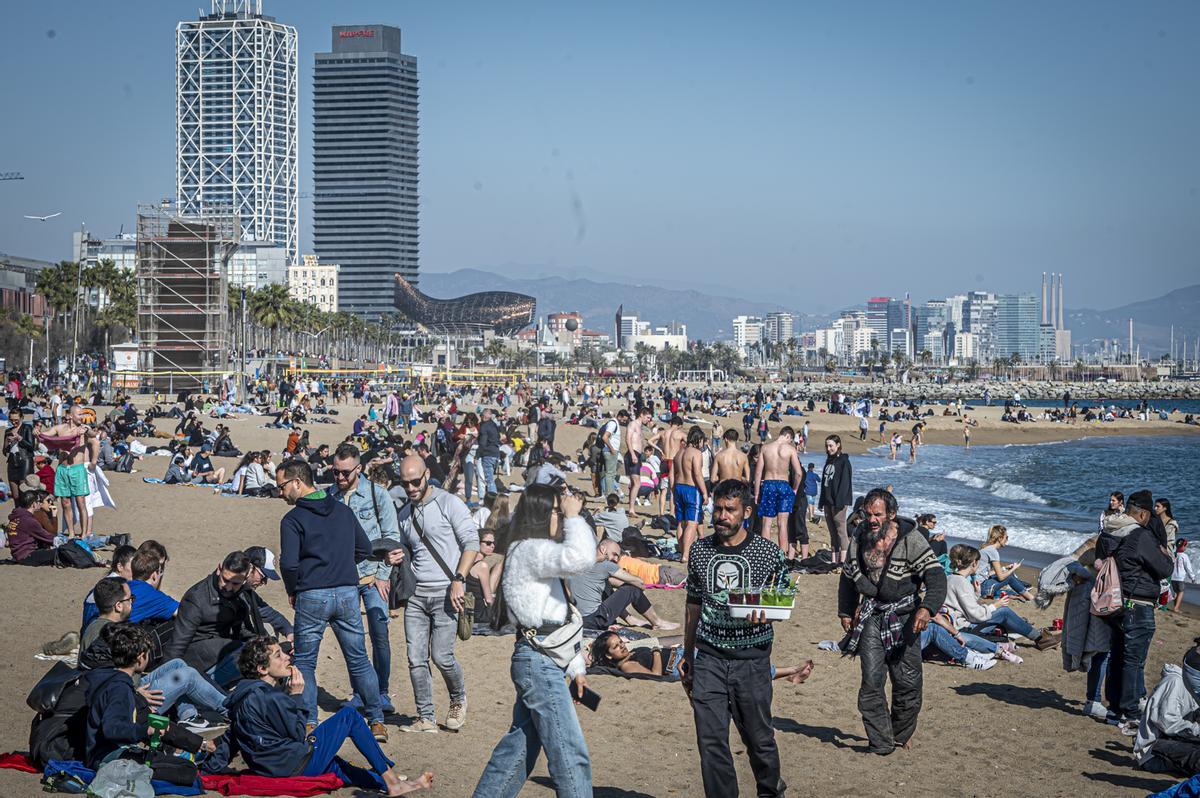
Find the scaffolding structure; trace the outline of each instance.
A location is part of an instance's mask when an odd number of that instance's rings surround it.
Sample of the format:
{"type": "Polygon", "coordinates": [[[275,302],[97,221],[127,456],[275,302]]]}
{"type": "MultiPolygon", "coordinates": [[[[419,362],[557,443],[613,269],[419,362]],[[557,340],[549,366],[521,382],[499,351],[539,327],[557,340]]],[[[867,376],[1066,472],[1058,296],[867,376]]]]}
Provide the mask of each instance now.
{"type": "Polygon", "coordinates": [[[137,327],[139,346],[139,369],[152,389],[172,392],[203,390],[219,382],[220,375],[228,370],[229,350],[227,264],[239,244],[240,230],[238,216],[225,210],[183,214],[172,204],[139,205],[138,212],[136,276],[138,300],[137,327]]]}

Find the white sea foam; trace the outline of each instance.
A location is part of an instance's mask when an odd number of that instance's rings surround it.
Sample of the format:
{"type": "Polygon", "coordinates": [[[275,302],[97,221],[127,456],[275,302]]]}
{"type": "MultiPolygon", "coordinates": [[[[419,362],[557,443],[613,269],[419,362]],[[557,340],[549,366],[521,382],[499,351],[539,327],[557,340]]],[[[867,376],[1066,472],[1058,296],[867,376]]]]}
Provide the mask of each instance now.
{"type": "Polygon", "coordinates": [[[946,478],[960,482],[974,488],[981,489],[987,489],[990,484],[987,480],[960,469],[955,469],[946,474],[946,478]]]}
{"type": "Polygon", "coordinates": [[[1047,500],[1028,490],[1018,485],[1013,484],[998,480],[991,484],[990,492],[994,495],[1004,498],[1044,505],[1050,504],[1047,500]]]}

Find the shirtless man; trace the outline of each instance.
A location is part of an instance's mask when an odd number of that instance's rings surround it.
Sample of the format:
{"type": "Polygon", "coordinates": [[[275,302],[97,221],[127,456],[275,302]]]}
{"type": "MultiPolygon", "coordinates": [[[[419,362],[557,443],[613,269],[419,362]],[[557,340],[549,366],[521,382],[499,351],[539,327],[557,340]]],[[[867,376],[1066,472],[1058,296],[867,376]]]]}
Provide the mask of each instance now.
{"type": "Polygon", "coordinates": [[[87,511],[86,501],[89,494],[88,477],[89,468],[94,468],[98,460],[100,445],[99,439],[91,429],[83,423],[83,408],[74,403],[66,412],[64,421],[38,433],[40,440],[51,450],[67,451],[67,460],[59,465],[55,473],[55,494],[60,500],[61,508],[70,537],[76,537],[76,512],[82,532],[80,538],[89,538],[92,534],[91,518],[87,511]]]}
{"type": "Polygon", "coordinates": [[[693,425],[687,433],[685,445],[679,448],[675,455],[671,476],[675,516],[680,526],[681,555],[683,563],[687,562],[691,546],[697,538],[699,526],[707,500],[707,490],[703,476],[703,457],[701,452],[706,436],[701,427],[693,425]]]}
{"type": "Polygon", "coordinates": [[[789,559],[795,558],[795,551],[789,540],[788,521],[795,502],[796,491],[803,469],[798,459],[794,431],[789,425],[781,428],[776,439],[762,446],[754,478],[755,493],[758,498],[758,515],[763,518],[762,531],[763,537],[770,539],[771,519],[775,519],[779,548],[786,552],[789,559]]]}
{"type": "Polygon", "coordinates": [[[663,455],[663,461],[667,467],[667,475],[668,483],[671,488],[669,492],[668,501],[673,507],[674,495],[674,472],[676,455],[684,447],[685,437],[682,419],[676,415],[671,418],[668,428],[661,433],[662,437],[661,448],[663,455]]]}
{"type": "Polygon", "coordinates": [[[626,473],[630,480],[628,515],[636,516],[635,504],[637,499],[641,473],[641,457],[646,444],[656,442],[662,433],[653,433],[647,440],[646,435],[646,425],[651,423],[652,415],[649,406],[643,405],[629,423],[626,429],[626,441],[627,445],[624,463],[626,473]]]}
{"type": "Polygon", "coordinates": [[[724,433],[722,449],[715,456],[713,464],[713,483],[717,484],[727,479],[736,479],[749,482],[751,478],[747,456],[738,447],[739,436],[736,429],[730,429],[724,433]]]}

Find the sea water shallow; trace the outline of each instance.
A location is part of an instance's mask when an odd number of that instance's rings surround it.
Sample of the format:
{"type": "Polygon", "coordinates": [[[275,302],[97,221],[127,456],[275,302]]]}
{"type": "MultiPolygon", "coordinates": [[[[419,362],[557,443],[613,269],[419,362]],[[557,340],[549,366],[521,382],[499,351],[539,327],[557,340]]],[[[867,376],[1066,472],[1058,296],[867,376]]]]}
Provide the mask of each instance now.
{"type": "MultiPolygon", "coordinates": [[[[928,512],[938,515],[938,531],[954,538],[982,543],[993,523],[1007,526],[1011,546],[1052,555],[1069,553],[1098,530],[1098,520],[1111,491],[1119,490],[1126,495],[1143,488],[1170,500],[1183,537],[1194,541],[1187,553],[1200,571],[1200,452],[1200,436],[1181,436],[1118,436],[1051,443],[964,447],[931,444],[920,447],[916,464],[907,463],[908,447],[902,446],[895,461],[889,460],[887,446],[873,448],[869,454],[851,456],[856,496],[874,487],[894,486],[902,514],[911,517],[928,512]]],[[[825,458],[801,454],[802,463],[815,462],[819,471],[825,458]]]]}

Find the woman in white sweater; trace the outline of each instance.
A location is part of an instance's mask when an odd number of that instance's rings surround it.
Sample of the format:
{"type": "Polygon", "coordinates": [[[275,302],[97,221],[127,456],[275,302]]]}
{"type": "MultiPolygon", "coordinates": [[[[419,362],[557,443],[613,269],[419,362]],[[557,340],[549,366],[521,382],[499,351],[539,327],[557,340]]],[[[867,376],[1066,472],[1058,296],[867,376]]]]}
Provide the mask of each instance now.
{"type": "Polygon", "coordinates": [[[592,795],[590,758],[566,679],[572,679],[577,696],[587,684],[580,636],[573,656],[564,669],[538,647],[545,638],[572,619],[565,588],[566,580],[589,569],[595,561],[595,534],[579,513],[582,507],[580,498],[547,485],[529,485],[523,493],[507,530],[499,533],[497,550],[505,556],[499,589],[508,609],[497,606],[499,624],[511,619],[519,628],[509,671],[517,694],[511,727],[497,745],[474,791],[475,798],[512,798],[519,793],[533,768],[539,748],[545,751],[550,775],[559,798],[579,798],[592,795]]]}
{"type": "Polygon", "coordinates": [[[991,604],[984,604],[979,601],[970,577],[975,573],[980,557],[979,550],[969,545],[957,544],[950,549],[949,558],[952,572],[947,578],[947,593],[945,604],[955,613],[957,624],[961,624],[960,628],[978,635],[985,634],[999,626],[1007,632],[1017,633],[1035,642],[1040,651],[1057,644],[1061,635],[1051,630],[1037,630],[1008,606],[1008,596],[997,599],[991,604]]]}

